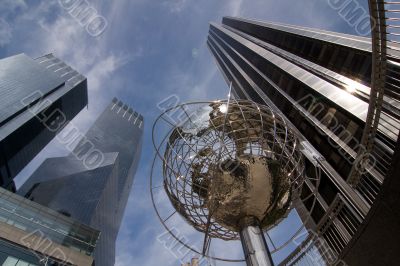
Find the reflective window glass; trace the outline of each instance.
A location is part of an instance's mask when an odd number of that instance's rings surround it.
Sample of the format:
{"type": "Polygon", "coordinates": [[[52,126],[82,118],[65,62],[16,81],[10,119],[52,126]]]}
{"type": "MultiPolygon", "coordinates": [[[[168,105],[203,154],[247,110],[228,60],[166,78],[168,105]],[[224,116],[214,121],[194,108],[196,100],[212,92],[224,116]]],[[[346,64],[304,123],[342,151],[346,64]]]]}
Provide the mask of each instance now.
{"type": "Polygon", "coordinates": [[[20,259],[16,265],[17,266],[29,266],[29,263],[21,260],[20,259]]]}
{"type": "Polygon", "coordinates": [[[6,260],[2,265],[3,266],[15,266],[18,261],[19,260],[13,257],[9,256],[6,260]]]}

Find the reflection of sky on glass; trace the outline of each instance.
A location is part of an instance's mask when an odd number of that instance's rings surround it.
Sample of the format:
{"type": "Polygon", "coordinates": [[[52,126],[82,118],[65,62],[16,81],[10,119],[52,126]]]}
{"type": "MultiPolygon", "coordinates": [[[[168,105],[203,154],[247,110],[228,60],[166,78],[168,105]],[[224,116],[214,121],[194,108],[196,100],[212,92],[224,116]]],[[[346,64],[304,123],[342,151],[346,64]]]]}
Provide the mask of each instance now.
{"type": "MultiPolygon", "coordinates": [[[[176,95],[180,102],[226,98],[228,88],[206,46],[209,21],[220,22],[223,15],[243,16],[256,19],[308,26],[350,33],[355,33],[336,12],[329,7],[327,1],[313,0],[294,1],[290,0],[273,1],[269,0],[204,0],[200,1],[188,0],[125,0],[111,1],[87,0],[108,22],[107,30],[98,38],[91,37],[68,12],[60,8],[59,1],[21,0],[2,0],[0,6],[1,25],[5,25],[0,30],[0,58],[23,52],[32,57],[36,57],[51,52],[88,77],[89,97],[89,104],[72,123],[84,132],[113,97],[117,96],[144,116],[145,120],[145,130],[142,156],[117,242],[117,266],[152,266],[156,265],[171,266],[180,266],[179,259],[156,239],[164,231],[153,210],[149,193],[149,176],[154,153],[151,137],[152,123],[161,111],[157,108],[157,104],[171,95],[176,95]]],[[[54,140],[21,173],[17,179],[17,185],[21,184],[45,158],[53,156],[63,156],[69,153],[65,147],[54,140]]],[[[216,241],[212,244],[222,255],[243,256],[240,246],[222,249],[227,245],[222,241],[216,241]]],[[[190,239],[192,233],[183,221],[176,220],[179,216],[172,220],[193,243],[199,243],[194,239],[190,239]]],[[[285,229],[270,233],[275,243],[281,243],[286,235],[285,229]]],[[[299,221],[295,214],[290,214],[288,221],[287,230],[299,221]]],[[[273,256],[276,261],[285,256],[283,252],[273,256]]],[[[360,5],[367,8],[367,0],[359,0],[360,5]]],[[[162,203],[168,206],[168,201],[164,199],[162,203]]],[[[218,262],[217,265],[232,265],[218,262]]],[[[167,128],[160,130],[165,133],[167,128]]],[[[160,171],[155,174],[160,177],[160,171]]]]}

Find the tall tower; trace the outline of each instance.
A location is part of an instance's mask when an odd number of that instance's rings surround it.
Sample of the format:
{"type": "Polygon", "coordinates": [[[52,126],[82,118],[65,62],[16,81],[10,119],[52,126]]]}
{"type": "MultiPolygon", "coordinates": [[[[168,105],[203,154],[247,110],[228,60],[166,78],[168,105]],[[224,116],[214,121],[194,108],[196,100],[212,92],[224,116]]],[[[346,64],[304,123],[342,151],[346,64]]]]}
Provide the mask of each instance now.
{"type": "Polygon", "coordinates": [[[143,117],[123,103],[115,98],[95,122],[68,157],[49,158],[43,163],[18,191],[18,193],[34,201],[64,214],[101,231],[101,236],[95,251],[95,259],[96,265],[114,265],[115,257],[115,243],[118,232],[140,157],[143,129],[143,117]]]}
{"type": "Polygon", "coordinates": [[[51,140],[56,134],[61,129],[72,119],[77,115],[88,102],[86,78],[74,70],[59,59],[50,54],[33,60],[24,54],[20,54],[0,60],[0,152],[0,186],[15,192],[15,186],[13,179],[51,140]]]}
{"type": "MultiPolygon", "coordinates": [[[[300,216],[309,228],[319,234],[337,258],[352,238],[363,221],[380,191],[385,177],[390,166],[390,159],[394,153],[400,126],[400,112],[398,94],[385,96],[381,117],[383,123],[379,124],[375,143],[371,153],[362,161],[357,161],[356,157],[362,148],[361,143],[369,106],[372,60],[370,39],[344,34],[283,24],[263,22],[239,18],[225,17],[221,24],[211,23],[207,43],[227,83],[232,85],[235,98],[252,100],[258,103],[265,103],[284,115],[302,137],[302,151],[306,158],[306,170],[308,177],[312,178],[316,169],[322,170],[320,183],[306,182],[302,194],[303,199],[310,197],[304,204],[294,203],[300,216]],[[355,172],[363,170],[357,183],[353,178],[355,172]],[[315,195],[309,195],[316,187],[319,192],[315,195]],[[312,220],[305,221],[310,212],[312,220]],[[315,206],[311,206],[314,198],[317,199],[315,206]]],[[[390,62],[388,72],[399,73],[399,60],[388,55],[390,62]]],[[[393,88],[399,88],[398,79],[388,81],[393,88]]]]}

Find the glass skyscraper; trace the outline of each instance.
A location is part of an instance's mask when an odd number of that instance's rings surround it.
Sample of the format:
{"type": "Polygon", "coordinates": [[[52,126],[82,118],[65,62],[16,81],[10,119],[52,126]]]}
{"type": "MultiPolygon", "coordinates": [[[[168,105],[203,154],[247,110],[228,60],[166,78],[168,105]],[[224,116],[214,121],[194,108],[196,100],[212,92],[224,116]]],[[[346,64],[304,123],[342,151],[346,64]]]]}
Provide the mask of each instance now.
{"type": "Polygon", "coordinates": [[[73,218],[96,229],[100,230],[101,234],[95,253],[95,264],[102,266],[114,265],[115,259],[115,242],[131,188],[140,157],[143,131],[143,117],[125,104],[115,98],[113,100],[91,127],[68,157],[48,158],[23,185],[17,192],[33,201],[34,201],[73,218]]]}
{"type": "MultiPolygon", "coordinates": [[[[306,159],[306,173],[311,180],[316,177],[316,169],[322,170],[320,182],[306,182],[302,194],[303,202],[294,202],[296,209],[304,222],[310,214],[311,219],[307,221],[307,227],[317,233],[330,248],[337,258],[343,258],[356,237],[373,204],[379,197],[384,180],[389,174],[391,159],[395,155],[400,126],[400,112],[399,95],[394,93],[400,86],[399,79],[393,77],[388,83],[391,87],[384,99],[381,118],[374,144],[365,161],[357,161],[357,155],[363,147],[360,146],[369,108],[372,60],[371,40],[367,38],[297,26],[265,22],[239,18],[225,17],[221,24],[211,23],[207,44],[227,83],[232,85],[232,92],[235,98],[252,100],[261,104],[265,103],[284,115],[302,139],[302,151],[306,159]],[[355,171],[363,170],[356,179],[355,171]],[[318,192],[312,195],[316,187],[318,192]]],[[[294,265],[301,256],[301,247],[307,247],[309,238],[284,261],[282,265],[294,265]]],[[[399,57],[388,55],[390,63],[387,69],[397,78],[400,69],[399,57]]]]}
{"type": "Polygon", "coordinates": [[[0,186],[15,192],[15,186],[13,179],[44,147],[66,123],[76,116],[88,102],[86,78],[74,70],[59,59],[50,54],[33,60],[24,54],[20,54],[0,60],[0,152],[0,186]]]}

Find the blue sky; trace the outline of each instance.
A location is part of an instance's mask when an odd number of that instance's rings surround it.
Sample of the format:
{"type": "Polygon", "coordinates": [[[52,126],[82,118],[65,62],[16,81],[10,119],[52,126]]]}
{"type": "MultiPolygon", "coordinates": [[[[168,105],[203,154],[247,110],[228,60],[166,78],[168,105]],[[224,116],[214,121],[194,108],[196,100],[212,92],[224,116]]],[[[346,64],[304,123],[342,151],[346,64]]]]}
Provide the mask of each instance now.
{"type": "MultiPolygon", "coordinates": [[[[228,90],[206,46],[208,27],[210,21],[220,22],[224,15],[236,16],[301,25],[354,34],[356,32],[328,4],[329,0],[196,0],[87,0],[107,20],[108,25],[103,34],[98,37],[93,37],[65,10],[61,6],[58,0],[0,0],[0,58],[22,53],[35,57],[51,52],[88,77],[89,95],[89,105],[72,122],[84,132],[110,100],[116,96],[133,107],[145,117],[145,132],[143,153],[118,240],[116,266],[139,265],[143,266],[160,265],[179,265],[179,261],[161,244],[155,239],[164,232],[155,215],[150,201],[148,183],[153,152],[150,136],[152,123],[159,112],[156,104],[172,94],[178,95],[181,101],[225,98],[228,90]]],[[[64,155],[68,152],[55,139],[39,154],[17,178],[17,183],[21,184],[46,157],[64,155]]],[[[240,255],[241,249],[232,244],[231,249],[224,249],[226,254],[240,255]]],[[[189,230],[180,222],[176,222],[182,234],[190,234],[189,230]]],[[[358,0],[361,5],[366,6],[367,0],[358,0]]]]}

